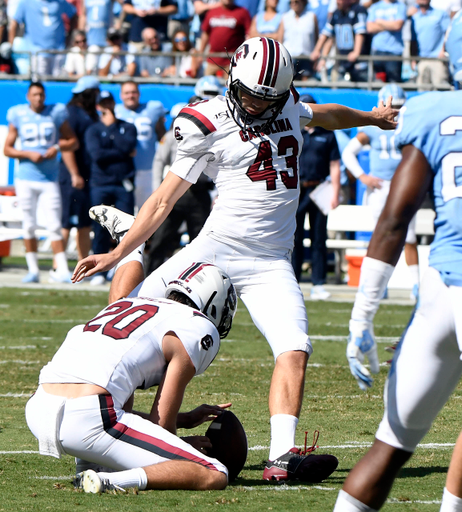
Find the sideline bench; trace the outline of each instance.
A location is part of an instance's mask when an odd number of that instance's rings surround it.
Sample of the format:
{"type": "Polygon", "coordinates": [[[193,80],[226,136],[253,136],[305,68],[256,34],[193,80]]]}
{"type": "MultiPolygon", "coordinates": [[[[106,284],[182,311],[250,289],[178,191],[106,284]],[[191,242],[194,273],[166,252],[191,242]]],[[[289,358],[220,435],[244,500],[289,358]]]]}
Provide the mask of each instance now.
{"type": "MultiPolygon", "coordinates": [[[[372,232],[374,228],[375,224],[369,207],[361,205],[340,205],[328,214],[327,229],[328,231],[328,238],[326,242],[327,249],[335,252],[335,269],[336,281],[338,284],[342,282],[341,269],[342,262],[344,261],[345,251],[349,249],[367,249],[369,242],[368,240],[352,240],[341,237],[348,232],[372,232]],[[333,234],[333,238],[329,237],[333,234]]],[[[431,209],[420,209],[417,213],[416,230],[416,234],[420,236],[430,236],[434,234],[434,228],[433,224],[435,216],[435,212],[431,209]]],[[[312,241],[308,238],[304,238],[304,247],[310,247],[312,241]]],[[[310,230],[308,214],[305,219],[305,231],[310,230]]]]}

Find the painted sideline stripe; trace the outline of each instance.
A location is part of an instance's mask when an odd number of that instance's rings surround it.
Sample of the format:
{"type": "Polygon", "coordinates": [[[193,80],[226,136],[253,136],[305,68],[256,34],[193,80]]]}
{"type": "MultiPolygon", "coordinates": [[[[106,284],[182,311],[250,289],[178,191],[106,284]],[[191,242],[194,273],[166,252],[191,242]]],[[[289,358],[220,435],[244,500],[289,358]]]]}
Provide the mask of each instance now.
{"type": "MultiPolygon", "coordinates": [[[[320,449],[341,449],[368,448],[372,446],[371,442],[367,443],[355,442],[349,442],[351,443],[340,445],[320,445],[320,449]]],[[[418,445],[417,448],[426,449],[434,449],[438,448],[447,449],[455,447],[455,443],[424,443],[418,445]]],[[[252,447],[248,447],[249,451],[256,451],[269,450],[269,446],[257,445],[252,447]]],[[[297,448],[302,448],[305,447],[301,445],[297,448]]]]}
{"type": "Polygon", "coordinates": [[[12,393],[11,392],[4,394],[0,394],[0,398],[15,398],[30,397],[32,396],[32,392],[26,393],[12,393]]]}

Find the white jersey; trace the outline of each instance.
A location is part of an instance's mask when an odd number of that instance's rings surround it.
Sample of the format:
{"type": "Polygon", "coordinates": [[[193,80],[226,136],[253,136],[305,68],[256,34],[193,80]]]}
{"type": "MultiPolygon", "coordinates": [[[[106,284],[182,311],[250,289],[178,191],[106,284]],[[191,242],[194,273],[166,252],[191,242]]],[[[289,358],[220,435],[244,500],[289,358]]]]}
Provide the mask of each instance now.
{"type": "Polygon", "coordinates": [[[178,143],[177,157],[169,171],[194,184],[202,171],[213,180],[218,190],[218,198],[203,230],[223,241],[229,240],[269,251],[292,250],[296,222],[295,217],[299,195],[298,159],[303,141],[301,130],[312,118],[312,109],[299,101],[295,89],[280,114],[265,133],[261,133],[257,121],[245,132],[236,124],[223,96],[189,105],[182,109],[175,121],[174,133],[178,143]]]}
{"type": "Polygon", "coordinates": [[[203,373],[211,363],[219,350],[220,342],[218,331],[212,322],[200,312],[189,307],[167,299],[130,298],[117,301],[106,308],[86,324],[77,326],[70,330],[65,340],[51,362],[44,367],[40,374],[39,383],[90,383],[103,387],[111,394],[116,405],[122,408],[135,389],[146,389],[160,383],[167,366],[162,349],[162,341],[167,332],[174,332],[183,344],[196,370],[196,375],[203,373]]]}

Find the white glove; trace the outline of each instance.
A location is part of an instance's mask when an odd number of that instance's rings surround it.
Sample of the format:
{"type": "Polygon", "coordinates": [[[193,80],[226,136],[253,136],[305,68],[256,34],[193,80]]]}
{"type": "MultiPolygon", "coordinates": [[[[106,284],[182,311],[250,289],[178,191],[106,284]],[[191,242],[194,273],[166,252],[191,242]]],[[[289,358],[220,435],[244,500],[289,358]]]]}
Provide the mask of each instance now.
{"type": "Polygon", "coordinates": [[[369,361],[371,372],[375,374],[379,373],[379,362],[377,352],[377,346],[374,337],[372,322],[350,320],[349,327],[350,331],[346,354],[352,375],[355,377],[361,390],[366,391],[368,387],[372,386],[373,381],[368,370],[362,364],[366,355],[369,361]]]}

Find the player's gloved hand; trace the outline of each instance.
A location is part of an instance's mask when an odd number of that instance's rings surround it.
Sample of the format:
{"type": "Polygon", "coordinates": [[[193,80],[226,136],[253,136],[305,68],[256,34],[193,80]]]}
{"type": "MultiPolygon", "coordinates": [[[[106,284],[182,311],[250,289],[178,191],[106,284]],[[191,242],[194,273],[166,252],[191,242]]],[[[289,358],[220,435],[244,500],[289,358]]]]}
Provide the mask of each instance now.
{"type": "Polygon", "coordinates": [[[362,363],[366,356],[369,361],[371,372],[375,374],[379,372],[379,362],[377,352],[377,346],[374,337],[372,322],[350,320],[349,326],[350,330],[346,354],[351,373],[356,379],[360,388],[365,391],[372,386],[373,381],[369,372],[362,363]]]}

